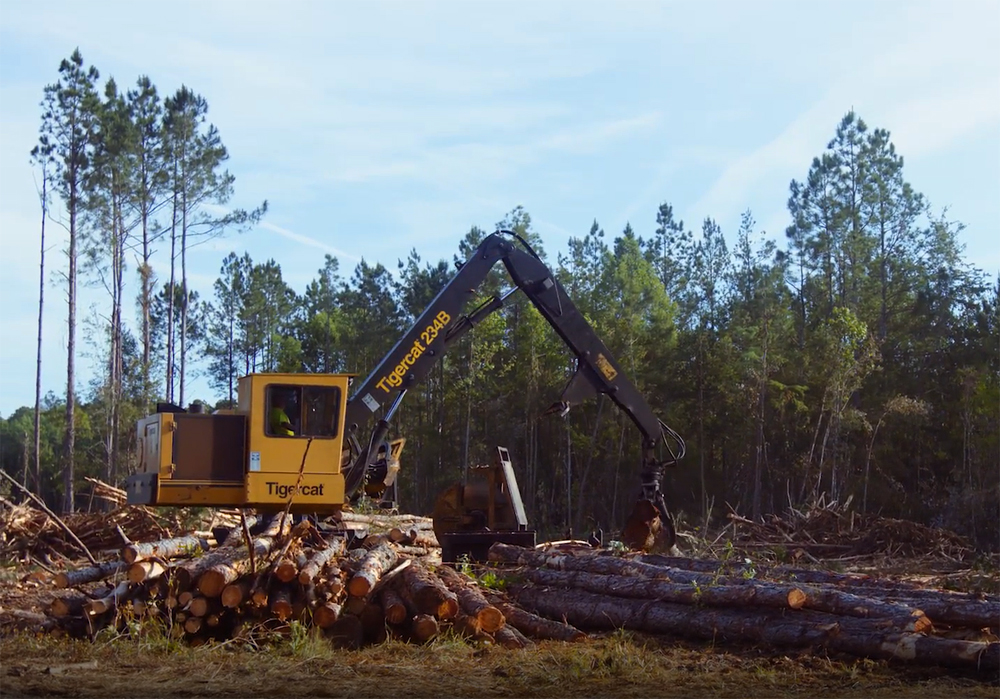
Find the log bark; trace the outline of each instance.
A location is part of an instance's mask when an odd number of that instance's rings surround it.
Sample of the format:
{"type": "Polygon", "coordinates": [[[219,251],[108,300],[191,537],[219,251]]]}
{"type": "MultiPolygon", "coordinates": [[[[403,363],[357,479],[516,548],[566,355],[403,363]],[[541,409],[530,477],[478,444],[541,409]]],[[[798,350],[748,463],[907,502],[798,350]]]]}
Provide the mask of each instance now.
{"type": "Polygon", "coordinates": [[[121,558],[130,565],[144,559],[153,557],[168,559],[198,551],[208,551],[213,545],[208,539],[194,536],[183,536],[145,543],[130,543],[121,550],[121,558]]]}
{"type": "Polygon", "coordinates": [[[475,638],[479,636],[483,633],[480,623],[476,617],[460,612],[452,621],[452,628],[458,634],[466,638],[475,638]]]}
{"type": "Polygon", "coordinates": [[[362,598],[366,597],[378,581],[381,576],[395,565],[398,559],[395,548],[391,544],[383,543],[370,550],[362,560],[357,570],[351,578],[347,587],[349,594],[362,598]]]}
{"type": "Polygon", "coordinates": [[[406,600],[421,614],[429,615],[441,620],[447,620],[456,616],[460,609],[458,600],[455,594],[451,592],[437,576],[422,565],[412,564],[402,572],[402,584],[400,588],[401,596],[406,600]]]}
{"type": "Polygon", "coordinates": [[[943,594],[935,598],[913,598],[893,597],[889,599],[894,604],[907,605],[919,604],[924,613],[936,624],[941,625],[977,628],[1000,628],[1000,602],[992,600],[964,599],[956,599],[953,595],[943,594]]]}
{"type": "Polygon", "coordinates": [[[345,540],[341,537],[335,537],[327,540],[327,545],[323,548],[315,551],[300,571],[298,578],[301,584],[307,584],[317,578],[322,570],[332,561],[344,553],[345,547],[345,540]]]}
{"type": "Polygon", "coordinates": [[[931,630],[931,622],[922,611],[899,605],[863,598],[836,590],[758,581],[754,584],[709,586],[704,588],[678,584],[661,580],[595,574],[578,571],[569,572],[540,569],[527,569],[519,572],[522,577],[541,585],[578,589],[603,595],[695,605],[700,604],[715,607],[794,609],[803,608],[849,616],[885,618],[890,620],[901,631],[923,633],[931,630]]]}
{"type": "Polygon", "coordinates": [[[75,570],[61,572],[56,575],[54,580],[56,587],[63,588],[79,586],[87,583],[99,581],[125,571],[127,566],[121,561],[110,561],[97,565],[75,570]]]}
{"type": "Polygon", "coordinates": [[[473,581],[449,567],[442,565],[437,570],[438,575],[448,588],[456,595],[461,609],[464,613],[477,619],[480,628],[487,633],[493,634],[505,625],[505,618],[503,613],[489,602],[473,581]]]}
{"type": "Polygon", "coordinates": [[[0,610],[0,629],[7,630],[7,629],[25,631],[36,633],[48,633],[57,628],[59,622],[55,619],[47,616],[43,613],[25,610],[13,609],[0,610]]]}
{"type": "Polygon", "coordinates": [[[880,659],[893,659],[948,666],[996,669],[1000,660],[1000,644],[977,643],[887,631],[879,626],[884,620],[838,617],[807,611],[800,611],[793,615],[767,610],[752,611],[694,607],[674,603],[616,598],[580,591],[567,595],[530,586],[515,586],[512,592],[519,602],[546,616],[559,616],[576,625],[596,630],[628,629],[656,633],[664,633],[709,640],[720,638],[766,644],[772,646],[824,647],[839,652],[880,659]]]}
{"type": "Polygon", "coordinates": [[[406,526],[413,528],[432,528],[433,524],[431,518],[417,515],[408,514],[390,515],[364,514],[352,512],[342,512],[340,516],[341,521],[345,523],[359,523],[388,528],[406,526]]]}

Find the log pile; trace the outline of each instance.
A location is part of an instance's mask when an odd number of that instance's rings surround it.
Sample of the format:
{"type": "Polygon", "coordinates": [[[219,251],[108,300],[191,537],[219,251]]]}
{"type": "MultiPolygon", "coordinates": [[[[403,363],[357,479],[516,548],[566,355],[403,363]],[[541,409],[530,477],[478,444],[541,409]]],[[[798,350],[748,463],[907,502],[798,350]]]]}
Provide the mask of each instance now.
{"type": "MultiPolygon", "coordinates": [[[[147,542],[133,542],[121,548],[120,558],[59,573],[51,580],[59,591],[40,618],[35,612],[22,614],[9,627],[90,636],[109,625],[121,629],[161,628],[172,636],[197,644],[212,639],[252,639],[255,635],[289,630],[292,622],[315,628],[336,645],[351,648],[395,638],[423,644],[450,630],[473,641],[521,648],[531,643],[520,630],[508,627],[504,615],[485,595],[473,578],[440,565],[440,553],[423,518],[364,522],[387,531],[348,539],[348,531],[324,532],[305,522],[295,525],[280,516],[263,523],[248,519],[249,542],[240,523],[221,541],[192,535],[147,542]]],[[[521,611],[526,630],[552,623],[521,611]]]]}
{"type": "Polygon", "coordinates": [[[497,543],[490,550],[490,560],[502,566],[511,583],[510,593],[519,606],[544,617],[561,620],[585,631],[599,631],[620,628],[706,640],[726,640],[775,647],[819,648],[864,657],[997,671],[1000,665],[1000,596],[983,596],[924,589],[914,585],[886,582],[876,578],[796,569],[785,566],[756,570],[744,563],[729,565],[722,562],[659,556],[616,557],[605,552],[525,549],[497,543]]]}
{"type": "Polygon", "coordinates": [[[727,515],[734,529],[733,544],[738,547],[775,549],[780,548],[818,558],[838,558],[880,555],[910,558],[933,556],[959,561],[970,559],[974,552],[969,543],[955,533],[914,522],[859,513],[850,509],[850,502],[840,505],[821,501],[803,510],[789,509],[783,515],[769,514],[759,523],[731,512],[727,515]]]}

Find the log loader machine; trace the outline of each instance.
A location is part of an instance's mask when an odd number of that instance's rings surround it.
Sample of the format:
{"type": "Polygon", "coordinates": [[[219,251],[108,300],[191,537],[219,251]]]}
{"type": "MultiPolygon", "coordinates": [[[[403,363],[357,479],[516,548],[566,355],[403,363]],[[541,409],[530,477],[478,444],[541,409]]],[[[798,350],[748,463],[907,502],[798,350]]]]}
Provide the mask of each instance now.
{"type": "MultiPolygon", "coordinates": [[[[622,531],[622,541],[633,548],[663,551],[673,547],[677,535],[660,486],[666,470],[685,454],[682,437],[660,420],[566,293],[559,281],[523,238],[508,230],[489,234],[366,379],[347,398],[354,374],[253,373],[239,379],[236,409],[202,414],[160,403],[156,413],[138,421],[139,468],[125,483],[130,505],[251,507],[261,511],[334,515],[362,493],[379,494],[384,483],[395,476],[402,443],[387,441],[392,419],[409,389],[423,379],[451,345],[487,316],[501,308],[516,291],[524,293],[575,356],[576,369],[557,402],[545,412],[565,415],[572,406],[599,394],[607,395],[632,421],[642,434],[641,480],[637,502],[622,531]],[[504,264],[514,287],[464,312],[496,263],[504,264]]],[[[515,524],[523,530],[523,509],[508,458],[504,467],[503,450],[485,501],[473,492],[452,492],[436,507],[436,530],[484,529],[481,521],[462,509],[474,502],[489,502],[490,522],[497,522],[497,503],[517,515],[515,524]],[[496,502],[493,496],[498,492],[507,494],[496,502]]]]}

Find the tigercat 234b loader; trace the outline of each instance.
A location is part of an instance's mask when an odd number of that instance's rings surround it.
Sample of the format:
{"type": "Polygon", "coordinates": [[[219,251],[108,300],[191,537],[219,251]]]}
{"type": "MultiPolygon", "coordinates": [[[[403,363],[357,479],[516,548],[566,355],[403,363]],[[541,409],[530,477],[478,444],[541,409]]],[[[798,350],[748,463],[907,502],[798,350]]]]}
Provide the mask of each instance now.
{"type": "MultiPolygon", "coordinates": [[[[666,469],[684,456],[684,441],[655,414],[552,273],[523,239],[507,230],[489,234],[368,377],[348,396],[353,374],[252,374],[239,379],[237,408],[212,414],[194,413],[166,404],[138,423],[139,471],[126,480],[128,503],[164,506],[214,506],[255,508],[263,512],[281,511],[290,503],[292,513],[334,515],[364,491],[374,472],[380,480],[397,469],[401,441],[387,442],[390,423],[408,390],[424,378],[448,348],[485,317],[501,308],[516,291],[524,293],[575,356],[576,370],[558,401],[547,412],[565,415],[571,406],[603,393],[625,412],[641,433],[641,479],[637,502],[622,531],[622,539],[629,547],[647,550],[669,550],[677,538],[660,486],[666,469]],[[502,261],[514,287],[464,313],[490,271],[502,261]]],[[[452,493],[437,510],[445,512],[434,525],[440,531],[476,527],[477,518],[461,511],[466,501],[492,503],[517,514],[516,523],[523,530],[523,511],[508,459],[505,468],[501,457],[489,493],[452,493]]]]}

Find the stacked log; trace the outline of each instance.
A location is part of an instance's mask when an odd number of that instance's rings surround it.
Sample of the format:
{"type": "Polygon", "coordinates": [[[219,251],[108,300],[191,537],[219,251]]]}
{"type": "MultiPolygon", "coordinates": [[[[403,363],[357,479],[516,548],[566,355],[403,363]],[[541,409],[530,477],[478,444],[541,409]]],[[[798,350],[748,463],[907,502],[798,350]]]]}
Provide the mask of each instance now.
{"type": "MultiPolygon", "coordinates": [[[[737,576],[721,565],[714,574],[696,561],[682,568],[680,560],[670,560],[675,565],[658,565],[636,558],[617,557],[594,552],[548,552],[495,543],[490,552],[491,561],[515,567],[510,591],[518,605],[546,618],[560,620],[585,630],[607,630],[621,628],[700,639],[722,639],[781,647],[815,647],[867,657],[996,671],[1000,666],[1000,597],[981,598],[942,591],[930,591],[906,584],[877,585],[870,579],[832,574],[823,581],[824,575],[807,576],[814,582],[804,583],[789,569],[772,569],[768,580],[759,574],[737,576]],[[981,633],[984,640],[958,640],[942,636],[957,626],[981,633]]],[[[518,612],[502,608],[512,625],[518,612]]]]}

